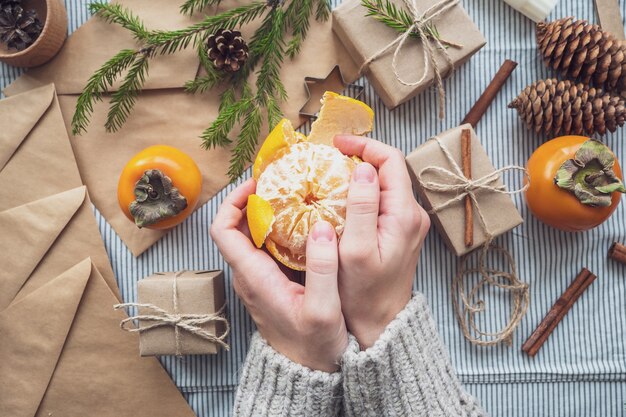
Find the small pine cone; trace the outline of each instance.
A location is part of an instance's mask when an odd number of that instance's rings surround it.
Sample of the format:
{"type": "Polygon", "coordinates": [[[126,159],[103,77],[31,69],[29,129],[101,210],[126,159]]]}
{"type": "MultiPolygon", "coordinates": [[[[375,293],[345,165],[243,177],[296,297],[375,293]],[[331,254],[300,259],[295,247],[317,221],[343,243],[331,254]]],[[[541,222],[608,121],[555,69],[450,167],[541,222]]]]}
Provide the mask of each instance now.
{"type": "Polygon", "coordinates": [[[542,22],[537,23],[537,44],[547,66],[559,72],[567,78],[613,92],[626,92],[626,42],[619,40],[608,32],[602,30],[599,26],[588,23],[584,20],[578,20],[568,17],[548,23],[542,22]]]}
{"type": "Polygon", "coordinates": [[[549,79],[536,82],[526,87],[507,107],[516,109],[529,128],[538,133],[542,132],[551,137],[563,135],[581,135],[590,136],[596,133],[603,135],[608,131],[615,132],[617,128],[623,126],[626,119],[626,104],[622,98],[606,93],[602,90],[587,86],[581,83],[575,84],[570,81],[559,81],[555,79],[549,79]]]}
{"type": "Polygon", "coordinates": [[[5,0],[0,5],[0,41],[6,44],[8,48],[12,48],[20,51],[25,49],[34,43],[42,31],[43,27],[34,10],[24,10],[19,3],[5,0]]]}
{"type": "Polygon", "coordinates": [[[241,35],[239,31],[219,29],[215,34],[209,36],[207,45],[208,47],[208,55],[215,65],[216,69],[228,72],[234,72],[238,71],[248,58],[248,47],[241,35]]]}

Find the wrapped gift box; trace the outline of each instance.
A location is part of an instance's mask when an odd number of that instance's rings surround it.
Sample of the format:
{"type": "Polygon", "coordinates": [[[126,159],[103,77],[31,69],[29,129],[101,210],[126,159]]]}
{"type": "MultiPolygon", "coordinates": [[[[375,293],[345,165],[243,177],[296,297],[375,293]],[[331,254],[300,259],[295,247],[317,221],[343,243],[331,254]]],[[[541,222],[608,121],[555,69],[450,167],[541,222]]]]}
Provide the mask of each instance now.
{"type": "MultiPolygon", "coordinates": [[[[225,304],[223,272],[217,271],[184,271],[176,273],[157,273],[138,282],[138,304],[151,304],[169,313],[183,315],[187,314],[204,315],[216,314],[225,304]],[[177,288],[177,312],[174,307],[174,283],[175,279],[177,288]]],[[[140,356],[166,355],[213,354],[218,353],[219,345],[183,329],[179,329],[179,353],[177,349],[174,326],[161,326],[140,332],[140,356]]],[[[201,329],[214,335],[221,335],[224,331],[224,323],[219,320],[197,325],[201,329]]],[[[154,316],[156,311],[146,307],[139,307],[139,315],[154,316]]],[[[156,323],[153,321],[139,319],[139,330],[156,323]]]]}
{"type": "MultiPolygon", "coordinates": [[[[426,210],[430,213],[432,221],[447,245],[457,256],[462,256],[485,244],[488,238],[487,234],[481,224],[475,206],[473,219],[474,245],[466,248],[464,237],[465,223],[464,203],[462,199],[443,209],[433,212],[433,207],[437,207],[457,197],[458,192],[433,192],[424,188],[424,182],[448,183],[453,179],[434,170],[422,171],[428,167],[440,167],[454,173],[454,169],[440,146],[435,140],[429,140],[411,153],[407,159],[416,192],[426,210]]],[[[487,190],[477,190],[476,194],[478,205],[486,221],[486,225],[491,234],[495,237],[509,231],[522,223],[522,218],[510,196],[506,194],[487,190]]],[[[471,128],[471,149],[473,178],[478,179],[496,171],[487,154],[469,123],[436,135],[461,168],[461,130],[471,128]]],[[[497,187],[504,186],[500,178],[491,185],[497,187]]]]}
{"type": "MultiPolygon", "coordinates": [[[[347,0],[333,11],[333,29],[359,67],[367,60],[396,39],[401,33],[372,17],[366,17],[367,10],[361,5],[361,0],[347,0]]],[[[462,47],[448,47],[446,50],[456,69],[486,44],[485,38],[459,3],[432,19],[442,39],[461,45],[462,47]]],[[[429,65],[424,82],[415,86],[405,85],[398,81],[392,68],[393,55],[396,48],[395,46],[370,64],[365,74],[372,85],[387,107],[394,108],[412,98],[433,84],[435,75],[433,66],[429,65]]],[[[400,53],[397,61],[398,71],[402,78],[408,81],[416,81],[420,79],[425,68],[424,59],[423,44],[421,40],[412,37],[407,40],[400,53]]],[[[435,50],[436,61],[442,75],[450,74],[450,66],[441,50],[435,50]]],[[[418,9],[422,13],[441,0],[418,0],[418,9]]],[[[398,8],[405,8],[403,1],[393,0],[398,8]]]]}

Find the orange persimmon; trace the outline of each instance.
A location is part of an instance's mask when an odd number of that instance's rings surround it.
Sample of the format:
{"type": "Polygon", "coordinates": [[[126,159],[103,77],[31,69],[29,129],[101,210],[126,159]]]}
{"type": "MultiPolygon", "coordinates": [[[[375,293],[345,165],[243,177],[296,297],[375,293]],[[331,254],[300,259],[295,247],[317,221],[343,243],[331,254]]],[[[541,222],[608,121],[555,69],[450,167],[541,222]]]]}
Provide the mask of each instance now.
{"type": "Polygon", "coordinates": [[[156,145],[146,148],[137,154],[127,163],[120,176],[118,184],[118,202],[125,215],[139,227],[145,227],[153,229],[166,229],[177,225],[187,218],[194,210],[199,200],[202,187],[202,175],[197,165],[189,155],[173,147],[165,145],[156,145]]]}
{"type": "Polygon", "coordinates": [[[596,227],[605,221],[615,210],[620,201],[621,193],[625,191],[622,181],[622,172],[617,159],[610,149],[600,142],[581,136],[564,136],[549,141],[538,148],[528,161],[527,167],[530,177],[530,185],[526,192],[526,200],[530,210],[539,220],[553,227],[567,231],[583,231],[596,227]]]}

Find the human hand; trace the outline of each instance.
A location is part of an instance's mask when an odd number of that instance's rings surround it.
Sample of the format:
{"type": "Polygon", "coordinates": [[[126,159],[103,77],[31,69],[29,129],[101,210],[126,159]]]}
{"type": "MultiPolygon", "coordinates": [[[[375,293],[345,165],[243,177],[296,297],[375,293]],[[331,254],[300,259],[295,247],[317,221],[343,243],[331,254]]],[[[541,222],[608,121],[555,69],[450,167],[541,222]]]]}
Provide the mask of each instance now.
{"type": "Polygon", "coordinates": [[[339,246],[340,261],[339,276],[339,290],[343,311],[349,331],[355,336],[363,349],[372,346],[395,316],[403,309],[411,298],[413,281],[421,247],[430,226],[430,220],[426,212],[415,200],[404,156],[399,150],[374,140],[356,136],[335,136],[334,145],[346,155],[356,155],[364,161],[356,167],[349,190],[345,228],[339,246]]]}
{"type": "Polygon", "coordinates": [[[347,331],[342,313],[337,283],[338,265],[338,251],[335,231],[329,223],[323,222],[316,223],[309,234],[306,258],[306,287],[290,280],[270,256],[253,245],[249,236],[245,211],[248,196],[256,191],[255,180],[248,180],[229,195],[221,206],[211,227],[211,236],[233,270],[233,287],[246,306],[260,333],[270,346],[293,361],[313,369],[328,372],[337,371],[339,360],[348,345],[347,331]]]}

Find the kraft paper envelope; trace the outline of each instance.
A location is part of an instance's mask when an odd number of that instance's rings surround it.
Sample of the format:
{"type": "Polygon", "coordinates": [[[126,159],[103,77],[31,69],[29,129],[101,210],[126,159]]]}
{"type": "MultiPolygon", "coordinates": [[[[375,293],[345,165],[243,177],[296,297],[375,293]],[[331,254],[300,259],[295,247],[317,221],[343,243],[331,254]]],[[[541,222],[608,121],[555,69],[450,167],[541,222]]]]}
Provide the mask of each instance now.
{"type": "MultiPolygon", "coordinates": [[[[215,91],[193,95],[183,91],[184,83],[198,73],[199,65],[194,51],[192,47],[187,52],[159,58],[159,62],[151,63],[146,87],[140,96],[130,118],[121,130],[113,134],[105,132],[103,127],[108,107],[108,100],[96,103],[91,123],[86,133],[71,140],[83,181],[88,187],[95,205],[114,228],[135,256],[140,255],[167,232],[138,228],[123,215],[117,203],[116,192],[119,175],[127,161],[137,152],[149,146],[162,143],[180,148],[193,157],[203,174],[204,186],[199,206],[203,204],[229,183],[227,172],[231,156],[229,150],[219,148],[208,151],[201,149],[200,133],[218,116],[219,94],[215,91]]],[[[52,82],[56,84],[63,116],[69,132],[77,98],[93,71],[121,49],[137,46],[129,32],[93,17],[69,37],[59,55],[47,65],[29,71],[4,91],[9,96],[52,82]]],[[[283,113],[297,126],[303,124],[297,112],[307,100],[304,77],[325,78],[338,63],[348,83],[357,78],[357,69],[350,56],[332,32],[330,19],[326,22],[313,21],[298,58],[293,60],[285,59],[280,75],[290,98],[282,106],[283,113]]],[[[118,0],[138,15],[150,29],[169,29],[188,25],[192,20],[179,14],[180,3],[169,0],[118,0]]],[[[242,28],[244,39],[250,39],[257,22],[242,28]]],[[[248,3],[243,0],[236,0],[221,6],[221,10],[248,3]]],[[[266,125],[260,136],[261,141],[267,133],[266,125]]]]}
{"type": "Polygon", "coordinates": [[[0,415],[15,417],[87,417],[194,417],[193,412],[159,363],[155,358],[142,358],[137,355],[138,335],[120,331],[119,322],[126,317],[124,313],[113,310],[116,298],[91,260],[87,258],[56,277],[52,276],[47,282],[0,312],[0,358],[5,359],[0,362],[0,415]]]}
{"type": "Polygon", "coordinates": [[[14,239],[0,249],[0,307],[13,297],[22,285],[8,291],[7,275],[19,272],[24,282],[31,275],[29,282],[39,283],[59,274],[87,256],[91,256],[112,291],[118,296],[117,284],[94,217],[92,207],[81,181],[52,84],[0,101],[0,202],[0,217],[3,223],[0,229],[3,235],[15,230],[14,239]],[[5,211],[18,206],[23,207],[5,211]]]}

